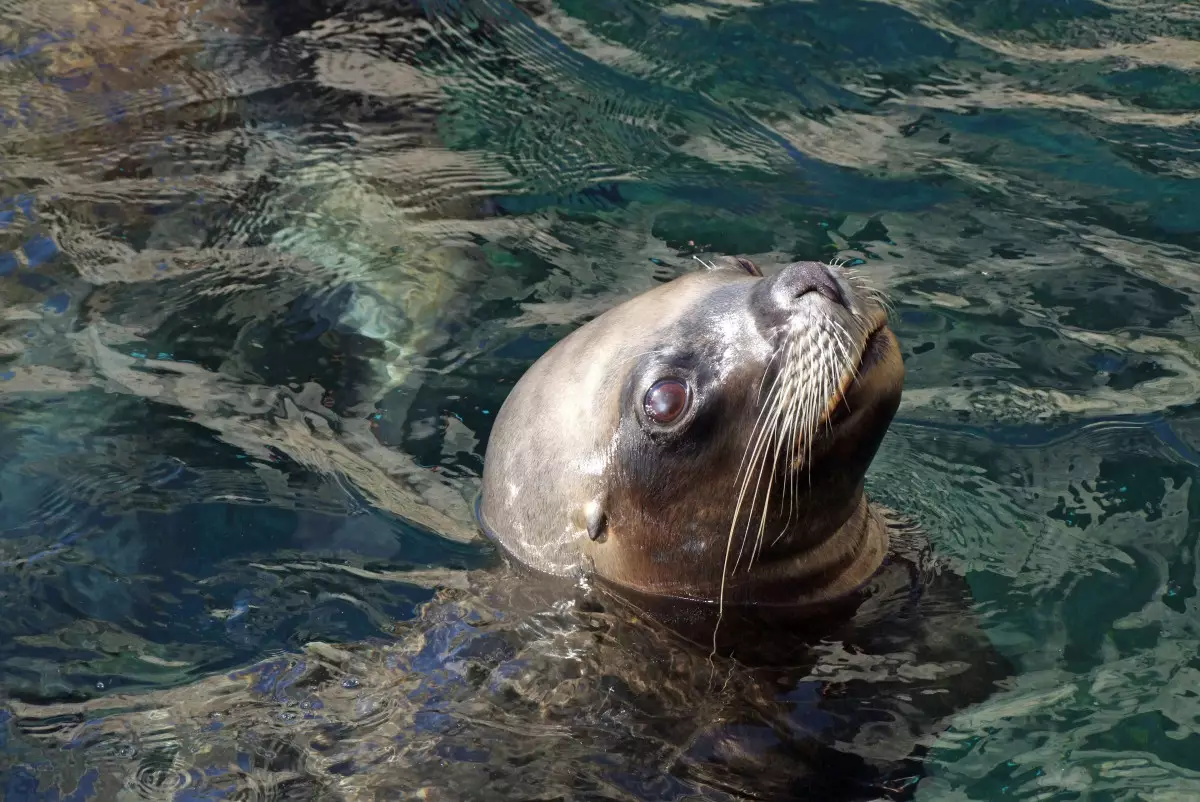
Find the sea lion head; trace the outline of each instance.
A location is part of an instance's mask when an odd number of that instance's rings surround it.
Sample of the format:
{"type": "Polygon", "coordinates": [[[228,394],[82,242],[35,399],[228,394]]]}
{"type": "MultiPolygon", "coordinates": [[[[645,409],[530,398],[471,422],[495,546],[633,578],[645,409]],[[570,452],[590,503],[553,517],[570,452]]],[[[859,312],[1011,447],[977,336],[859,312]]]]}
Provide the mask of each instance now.
{"type": "Polygon", "coordinates": [[[747,258],[721,257],[702,271],[692,272],[613,307],[555,344],[521,376],[499,411],[487,449],[478,513],[484,530],[521,564],[549,574],[591,576],[634,595],[738,603],[811,603],[839,597],[868,579],[883,561],[887,536],[863,497],[864,476],[898,407],[905,369],[881,299],[862,278],[841,267],[812,262],[792,263],[768,278],[747,258]]]}

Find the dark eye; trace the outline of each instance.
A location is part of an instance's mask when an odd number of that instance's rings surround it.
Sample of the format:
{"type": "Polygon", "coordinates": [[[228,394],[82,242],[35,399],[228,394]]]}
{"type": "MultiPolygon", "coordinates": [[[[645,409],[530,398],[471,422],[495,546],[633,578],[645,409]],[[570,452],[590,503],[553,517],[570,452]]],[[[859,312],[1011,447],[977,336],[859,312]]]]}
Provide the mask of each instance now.
{"type": "Polygon", "coordinates": [[[687,409],[690,399],[688,387],[684,382],[676,379],[665,379],[657,382],[647,391],[644,400],[644,409],[648,418],[658,424],[669,424],[679,418],[687,409]]]}

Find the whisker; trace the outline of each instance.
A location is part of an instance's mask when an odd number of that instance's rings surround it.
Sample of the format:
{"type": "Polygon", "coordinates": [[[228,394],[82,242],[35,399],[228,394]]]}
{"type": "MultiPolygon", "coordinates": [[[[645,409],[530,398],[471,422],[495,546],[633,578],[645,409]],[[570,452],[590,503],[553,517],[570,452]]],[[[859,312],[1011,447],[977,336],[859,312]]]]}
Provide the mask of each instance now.
{"type": "MultiPolygon", "coordinates": [[[[762,476],[766,466],[766,454],[772,437],[775,433],[775,421],[778,417],[780,406],[776,400],[770,407],[771,411],[766,421],[767,425],[762,426],[756,439],[754,453],[752,457],[752,465],[757,462],[758,468],[754,491],[751,497],[751,506],[747,514],[747,522],[740,547],[738,559],[733,568],[733,574],[737,571],[749,533],[761,486],[762,476]]],[[[750,475],[754,470],[752,466],[746,477],[746,484],[748,484],[750,475]]],[[[771,398],[776,399],[780,397],[778,392],[772,394],[771,398]]],[[[736,526],[736,517],[732,525],[736,526]]]]}
{"type": "MultiPolygon", "coordinates": [[[[742,468],[747,466],[747,456],[750,459],[735,508],[727,543],[726,558],[722,573],[722,598],[723,598],[725,578],[728,567],[728,557],[733,541],[733,533],[736,528],[741,509],[761,444],[768,430],[764,424],[774,406],[772,402],[779,391],[779,382],[783,375],[782,370],[776,377],[769,392],[767,402],[763,404],[743,456],[741,465],[735,479],[741,476],[742,468]]],[[[735,573],[744,550],[747,533],[743,537],[739,552],[738,560],[733,569],[735,573]]],[[[756,501],[752,496],[752,505],[748,515],[752,516],[756,501]]]]}
{"type": "MultiPolygon", "coordinates": [[[[765,492],[763,511],[761,517],[755,548],[752,552],[747,571],[751,569],[757,556],[761,554],[767,522],[769,517],[768,513],[771,499],[771,494],[778,471],[780,454],[785,450],[785,438],[788,432],[788,425],[781,427],[782,431],[777,427],[776,432],[773,457],[771,463],[770,479],[765,492]]],[[[780,404],[780,413],[790,410],[791,406],[790,396],[796,393],[791,393],[784,396],[785,403],[780,404]]],[[[793,363],[788,362],[785,369],[789,375],[793,372],[793,363]]],[[[785,388],[790,388],[795,385],[789,381],[785,383],[785,388]]]]}
{"type": "MultiPolygon", "coordinates": [[[[792,532],[804,508],[804,492],[812,493],[814,477],[811,465],[818,434],[833,431],[833,416],[839,405],[848,404],[847,391],[859,377],[858,366],[868,331],[868,320],[856,314],[839,314],[828,317],[821,329],[778,328],[767,338],[772,352],[754,393],[759,410],[747,441],[734,480],[737,490],[721,571],[717,620],[713,635],[714,652],[732,577],[739,575],[744,558],[749,573],[763,554],[792,532]],[[807,492],[800,484],[807,479],[807,492]]],[[[870,287],[858,271],[846,269],[845,274],[860,296],[888,309],[884,295],[870,287]]],[[[835,258],[834,265],[842,267],[846,261],[835,258]]]]}

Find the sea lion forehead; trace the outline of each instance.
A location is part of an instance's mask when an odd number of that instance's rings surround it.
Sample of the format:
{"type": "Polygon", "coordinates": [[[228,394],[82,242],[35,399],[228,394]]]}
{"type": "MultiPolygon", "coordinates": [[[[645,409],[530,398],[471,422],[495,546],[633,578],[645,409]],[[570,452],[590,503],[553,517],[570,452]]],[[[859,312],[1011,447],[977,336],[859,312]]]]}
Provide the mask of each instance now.
{"type": "Polygon", "coordinates": [[[711,314],[729,306],[751,285],[760,279],[726,269],[717,269],[685,274],[661,286],[636,296],[615,308],[610,313],[621,313],[620,317],[637,320],[641,326],[650,321],[664,328],[687,318],[711,314]]]}
{"type": "Polygon", "coordinates": [[[671,376],[685,378],[701,368],[716,379],[747,360],[762,360],[768,357],[769,345],[757,334],[747,298],[757,278],[725,269],[686,275],[631,300],[612,310],[612,318],[597,321],[593,333],[578,345],[577,364],[588,377],[579,383],[591,406],[577,411],[580,416],[589,416],[597,434],[607,439],[616,436],[623,413],[631,401],[624,394],[645,392],[655,380],[671,376]]]}
{"type": "Polygon", "coordinates": [[[605,345],[607,353],[621,353],[620,361],[627,368],[640,358],[656,353],[664,354],[695,346],[702,342],[737,343],[751,322],[745,301],[748,291],[761,279],[725,269],[688,274],[627,301],[595,321],[601,326],[595,345],[605,345]]]}

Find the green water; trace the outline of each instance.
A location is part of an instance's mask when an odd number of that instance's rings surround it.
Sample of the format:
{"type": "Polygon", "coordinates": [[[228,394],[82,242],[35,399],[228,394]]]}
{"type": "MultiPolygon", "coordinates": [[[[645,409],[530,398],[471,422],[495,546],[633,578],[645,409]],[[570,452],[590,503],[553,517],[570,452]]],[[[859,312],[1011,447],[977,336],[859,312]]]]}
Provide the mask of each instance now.
{"type": "MultiPolygon", "coordinates": [[[[867,481],[872,496],[910,515],[966,574],[991,637],[1020,673],[940,736],[919,799],[1174,800],[1200,798],[1200,636],[1196,596],[1200,530],[1200,329],[1200,3],[1143,0],[775,2],[769,0],[275,3],[0,0],[0,601],[0,695],[34,707],[171,691],[318,641],[346,644],[389,634],[439,587],[403,572],[487,567],[493,554],[473,536],[470,508],[492,419],[511,384],[550,343],[626,295],[693,268],[693,256],[736,252],[771,267],[800,259],[848,259],[889,296],[908,371],[904,403],[867,481]]],[[[126,793],[166,799],[169,785],[147,755],[169,755],[173,770],[202,763],[197,746],[124,735],[96,746],[77,729],[85,714],[46,719],[42,741],[0,711],[0,786],[7,800],[86,799],[98,776],[136,769],[126,793]]],[[[622,787],[577,798],[695,798],[631,761],[622,787]]],[[[175,798],[218,799],[219,789],[192,778],[175,798]]],[[[639,719],[596,716],[588,724],[636,733],[639,719]]],[[[546,675],[574,670],[548,650],[537,664],[546,675]]],[[[278,786],[249,784],[248,798],[283,798],[278,786]]],[[[576,760],[604,751],[575,735],[576,760]]],[[[512,658],[471,656],[496,669],[512,658]]]]}

